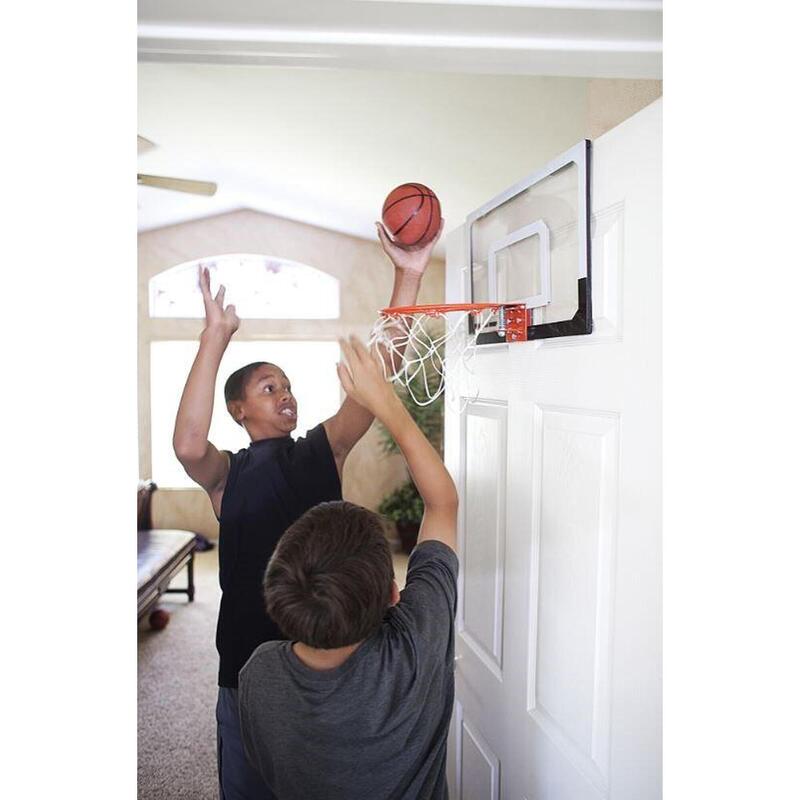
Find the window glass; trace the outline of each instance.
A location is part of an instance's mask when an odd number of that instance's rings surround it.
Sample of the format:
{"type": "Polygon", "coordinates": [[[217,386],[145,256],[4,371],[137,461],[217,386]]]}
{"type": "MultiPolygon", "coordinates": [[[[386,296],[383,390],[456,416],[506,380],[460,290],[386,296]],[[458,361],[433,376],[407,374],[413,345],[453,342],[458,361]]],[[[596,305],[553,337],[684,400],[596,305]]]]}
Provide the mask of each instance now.
{"type": "Polygon", "coordinates": [[[209,268],[213,294],[221,283],[226,287],[225,303],[235,305],[238,316],[243,319],[335,319],[339,317],[339,282],[335,277],[306,264],[263,255],[234,254],[214,256],[181,264],[156,275],[149,280],[149,315],[156,318],[204,318],[204,311],[198,279],[198,268],[201,264],[209,268]]]}

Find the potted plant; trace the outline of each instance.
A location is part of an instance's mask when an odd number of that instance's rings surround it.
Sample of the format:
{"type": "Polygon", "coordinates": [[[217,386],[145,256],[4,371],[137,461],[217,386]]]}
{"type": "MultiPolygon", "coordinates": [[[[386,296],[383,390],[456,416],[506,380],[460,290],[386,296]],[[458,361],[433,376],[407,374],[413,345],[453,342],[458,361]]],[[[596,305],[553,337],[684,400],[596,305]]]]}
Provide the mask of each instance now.
{"type": "Polygon", "coordinates": [[[412,481],[408,480],[384,498],[378,508],[378,512],[394,522],[402,551],[406,554],[410,554],[416,542],[423,513],[423,502],[412,481]]]}
{"type": "MultiPolygon", "coordinates": [[[[410,478],[382,499],[377,511],[395,523],[403,552],[409,555],[416,543],[424,508],[423,501],[410,478]]],[[[443,395],[427,406],[420,406],[415,403],[407,388],[403,386],[397,386],[396,390],[408,411],[422,432],[438,452],[442,456],[443,444],[443,395]]],[[[380,424],[381,448],[386,455],[400,453],[396,443],[387,430],[380,424]]],[[[421,379],[418,378],[411,382],[417,396],[422,396],[422,386],[413,384],[421,379]]]]}

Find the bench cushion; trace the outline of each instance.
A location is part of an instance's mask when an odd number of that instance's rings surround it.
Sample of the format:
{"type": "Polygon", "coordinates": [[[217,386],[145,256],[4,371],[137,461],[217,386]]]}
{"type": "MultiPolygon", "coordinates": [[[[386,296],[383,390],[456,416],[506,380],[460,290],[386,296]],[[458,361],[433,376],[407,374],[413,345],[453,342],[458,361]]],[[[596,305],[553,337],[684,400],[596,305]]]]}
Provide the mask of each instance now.
{"type": "Polygon", "coordinates": [[[140,589],[149,581],[161,571],[194,541],[195,535],[188,531],[166,529],[138,530],[137,545],[137,560],[138,588],[140,589]]]}

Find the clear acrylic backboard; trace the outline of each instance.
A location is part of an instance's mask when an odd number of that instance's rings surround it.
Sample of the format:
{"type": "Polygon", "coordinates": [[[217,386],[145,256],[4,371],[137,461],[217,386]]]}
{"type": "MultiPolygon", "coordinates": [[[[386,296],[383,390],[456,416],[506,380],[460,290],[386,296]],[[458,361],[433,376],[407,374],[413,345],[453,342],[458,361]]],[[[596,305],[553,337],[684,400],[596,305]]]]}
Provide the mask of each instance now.
{"type": "MultiPolygon", "coordinates": [[[[470,268],[470,282],[467,299],[471,302],[524,303],[528,311],[527,340],[587,334],[592,330],[590,270],[589,201],[590,141],[584,140],[488,202],[467,217],[466,231],[470,268]]],[[[506,338],[498,333],[496,323],[492,323],[477,335],[477,344],[505,343],[506,338]]]]}

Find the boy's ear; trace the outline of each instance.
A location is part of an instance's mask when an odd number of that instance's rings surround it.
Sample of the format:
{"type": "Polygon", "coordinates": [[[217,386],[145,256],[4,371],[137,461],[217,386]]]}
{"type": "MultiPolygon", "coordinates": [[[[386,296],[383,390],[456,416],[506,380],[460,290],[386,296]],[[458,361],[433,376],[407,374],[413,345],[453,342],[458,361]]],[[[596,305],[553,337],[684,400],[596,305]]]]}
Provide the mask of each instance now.
{"type": "Polygon", "coordinates": [[[400,599],[400,594],[398,586],[396,580],[392,580],[392,585],[390,601],[389,606],[391,607],[396,606],[400,599]]]}
{"type": "Polygon", "coordinates": [[[237,401],[229,401],[227,407],[229,412],[238,425],[242,425],[244,417],[244,411],[241,402],[237,401]]]}

